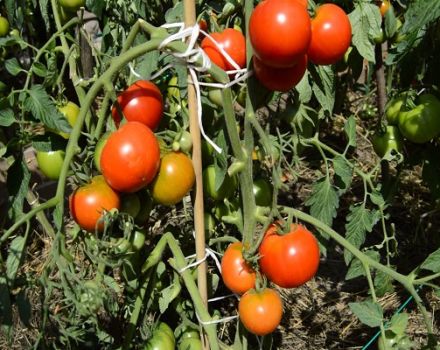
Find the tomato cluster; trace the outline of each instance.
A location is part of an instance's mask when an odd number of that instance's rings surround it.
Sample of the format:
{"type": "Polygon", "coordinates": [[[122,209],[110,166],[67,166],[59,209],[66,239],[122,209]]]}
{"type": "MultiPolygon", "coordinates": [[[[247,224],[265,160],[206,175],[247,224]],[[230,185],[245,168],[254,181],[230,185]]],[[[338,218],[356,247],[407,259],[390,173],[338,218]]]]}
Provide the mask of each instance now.
{"type": "Polygon", "coordinates": [[[307,10],[307,1],[275,0],[265,0],[256,6],[250,18],[249,27],[250,41],[254,50],[253,64],[255,75],[267,89],[281,91],[287,91],[294,87],[301,79],[305,73],[308,61],[320,65],[334,64],[342,58],[350,45],[351,39],[351,26],[347,15],[339,6],[332,4],[325,4],[317,7],[315,17],[311,19],[307,10]]]}

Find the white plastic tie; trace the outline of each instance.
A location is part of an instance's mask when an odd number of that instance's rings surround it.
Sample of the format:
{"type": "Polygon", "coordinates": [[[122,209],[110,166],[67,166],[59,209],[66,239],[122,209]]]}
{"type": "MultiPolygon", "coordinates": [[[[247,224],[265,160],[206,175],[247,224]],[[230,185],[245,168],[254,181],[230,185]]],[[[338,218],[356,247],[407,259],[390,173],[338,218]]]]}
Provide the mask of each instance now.
{"type": "Polygon", "coordinates": [[[199,315],[196,313],[195,312],[198,322],[203,325],[209,325],[214,324],[225,323],[236,319],[239,317],[238,315],[230,316],[225,317],[220,319],[208,321],[204,321],[200,319],[199,315]]]}

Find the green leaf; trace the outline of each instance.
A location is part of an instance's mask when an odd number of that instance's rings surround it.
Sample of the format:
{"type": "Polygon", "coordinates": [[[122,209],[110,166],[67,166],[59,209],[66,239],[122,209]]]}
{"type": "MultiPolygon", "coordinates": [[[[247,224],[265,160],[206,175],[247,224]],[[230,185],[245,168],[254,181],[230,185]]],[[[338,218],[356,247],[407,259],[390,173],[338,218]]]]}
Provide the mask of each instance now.
{"type": "Polygon", "coordinates": [[[50,31],[50,22],[48,10],[48,6],[49,0],[38,0],[40,11],[44,21],[46,29],[46,33],[50,31]]]}
{"type": "Polygon", "coordinates": [[[26,111],[31,112],[36,119],[42,122],[49,128],[55,130],[66,132],[71,132],[71,128],[66,119],[58,110],[52,100],[44,89],[42,85],[34,85],[28,92],[24,101],[24,107],[26,111]]]}
{"type": "Polygon", "coordinates": [[[440,248],[439,248],[428,256],[426,260],[422,263],[421,268],[432,271],[432,272],[436,273],[440,272],[440,248]]]}
{"type": "Polygon", "coordinates": [[[360,2],[349,15],[352,28],[352,43],[363,57],[370,62],[375,63],[375,55],[374,44],[370,41],[369,37],[374,37],[380,32],[381,20],[381,16],[377,6],[375,4],[360,2]]]}
{"type": "MultiPolygon", "coordinates": [[[[351,262],[350,266],[345,277],[346,280],[350,280],[365,275],[365,271],[363,267],[362,262],[358,259],[352,259],[351,262]]],[[[365,251],[365,255],[366,255],[375,261],[379,261],[380,257],[380,255],[377,251],[373,250],[369,250],[365,251]]]]}
{"type": "Polygon", "coordinates": [[[30,320],[32,315],[31,310],[31,305],[29,300],[24,289],[17,295],[16,300],[16,302],[21,322],[27,327],[31,327],[30,320]]]}
{"type": "Polygon", "coordinates": [[[392,6],[390,6],[384,17],[384,27],[385,35],[387,38],[391,38],[396,34],[397,28],[397,20],[392,6]]]}
{"type": "Polygon", "coordinates": [[[377,297],[383,297],[385,294],[390,293],[394,291],[393,280],[389,275],[384,273],[380,271],[377,271],[374,280],[374,285],[377,297]]]}
{"type": "Polygon", "coordinates": [[[177,1],[179,2],[176,2],[174,7],[166,11],[165,18],[166,22],[169,23],[183,22],[183,2],[181,1],[177,1]]]}
{"type": "Polygon", "coordinates": [[[343,193],[350,188],[353,175],[353,169],[344,156],[337,156],[333,159],[333,163],[335,174],[335,184],[341,191],[343,193]]]}
{"type": "Polygon", "coordinates": [[[159,298],[159,309],[161,314],[163,314],[166,310],[171,302],[177,297],[179,293],[178,292],[176,294],[177,288],[179,292],[181,288],[180,283],[174,283],[161,290],[161,295],[159,298]]]}
{"type": "Polygon", "coordinates": [[[334,187],[330,182],[329,177],[325,176],[313,184],[312,192],[310,196],[305,203],[306,205],[310,207],[310,214],[317,219],[318,219],[327,225],[331,227],[333,220],[336,216],[339,205],[339,198],[336,191],[334,187]]]}
{"type": "Polygon", "coordinates": [[[19,74],[21,72],[26,72],[21,68],[20,64],[16,58],[14,57],[15,58],[8,59],[5,63],[5,67],[8,72],[12,75],[15,76],[19,74]]]}
{"type": "Polygon", "coordinates": [[[331,66],[313,66],[309,69],[313,77],[314,81],[312,89],[316,97],[322,108],[330,113],[332,113],[334,107],[335,95],[335,79],[334,72],[331,66]]]}
{"type": "Polygon", "coordinates": [[[395,314],[390,321],[390,325],[389,329],[398,336],[404,335],[408,324],[408,314],[406,313],[402,313],[398,314],[395,314]]]}
{"type": "Polygon", "coordinates": [[[15,217],[20,216],[23,212],[23,207],[24,199],[28,190],[30,179],[30,173],[28,169],[26,164],[23,159],[17,159],[14,163],[8,170],[7,184],[12,203],[12,207],[13,211],[15,217]]]}
{"type": "Polygon", "coordinates": [[[6,262],[6,273],[8,280],[9,286],[13,287],[15,279],[23,257],[26,243],[25,237],[17,236],[11,243],[8,252],[8,256],[6,262]]]}
{"type": "Polygon", "coordinates": [[[349,303],[349,306],[351,310],[359,319],[362,323],[370,327],[376,327],[380,326],[380,325],[383,320],[383,311],[380,305],[371,301],[363,301],[365,302],[349,303]]]}
{"type": "Polygon", "coordinates": [[[299,100],[303,103],[307,103],[311,100],[312,96],[312,88],[309,81],[309,74],[310,73],[306,72],[300,82],[296,85],[295,89],[298,91],[299,95],[299,100]]]}
{"type": "MultiPolygon", "coordinates": [[[[347,221],[345,226],[346,232],[346,239],[351,243],[357,248],[360,248],[365,241],[366,235],[367,232],[371,232],[373,227],[377,221],[376,214],[365,207],[364,202],[359,204],[351,205],[349,209],[350,211],[346,219],[347,221]]],[[[344,259],[347,265],[351,261],[352,257],[351,252],[346,249],[344,251],[344,259]]]]}
{"type": "MultiPolygon", "coordinates": [[[[157,69],[158,69],[159,55],[159,51],[155,50],[156,51],[151,51],[142,56],[140,60],[136,65],[135,70],[140,76],[145,77],[149,77],[154,74],[157,69]]],[[[138,81],[138,78],[134,79],[138,81]]]]}
{"type": "Polygon", "coordinates": [[[5,276],[0,276],[0,325],[4,325],[11,326],[12,324],[12,307],[10,298],[10,294],[7,281],[5,276]]]}
{"type": "Polygon", "coordinates": [[[344,130],[347,136],[349,146],[354,147],[356,147],[357,143],[356,138],[356,120],[354,116],[352,114],[347,120],[344,126],[344,130]]]}
{"type": "Polygon", "coordinates": [[[38,151],[46,152],[60,150],[65,150],[66,146],[66,140],[59,136],[55,134],[51,133],[48,133],[44,135],[39,135],[33,138],[32,142],[32,146],[38,151]]]}
{"type": "Polygon", "coordinates": [[[369,193],[370,198],[371,202],[379,207],[383,207],[387,204],[386,203],[384,199],[383,196],[379,191],[375,190],[374,192],[369,193]]]}
{"type": "Polygon", "coordinates": [[[33,67],[32,65],[32,70],[36,75],[40,77],[45,78],[47,74],[47,70],[46,66],[39,62],[34,62],[33,67]]]}
{"type": "Polygon", "coordinates": [[[418,31],[425,26],[432,23],[437,20],[440,16],[440,2],[431,0],[419,0],[410,2],[404,16],[405,20],[402,29],[402,33],[412,33],[418,31]]]}
{"type": "Polygon", "coordinates": [[[0,112],[0,126],[2,126],[7,127],[11,125],[15,122],[15,118],[13,110],[11,108],[7,108],[5,109],[1,109],[0,112]]]}

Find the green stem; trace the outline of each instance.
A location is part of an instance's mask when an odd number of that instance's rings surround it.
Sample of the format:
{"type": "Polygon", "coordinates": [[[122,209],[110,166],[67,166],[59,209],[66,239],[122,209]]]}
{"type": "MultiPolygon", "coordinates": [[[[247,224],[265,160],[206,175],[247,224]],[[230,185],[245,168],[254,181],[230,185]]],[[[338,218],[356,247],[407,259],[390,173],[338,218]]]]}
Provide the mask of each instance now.
{"type": "Polygon", "coordinates": [[[424,284],[432,280],[436,279],[440,277],[440,272],[433,274],[425,277],[419,278],[415,280],[414,279],[414,284],[424,284]]]}

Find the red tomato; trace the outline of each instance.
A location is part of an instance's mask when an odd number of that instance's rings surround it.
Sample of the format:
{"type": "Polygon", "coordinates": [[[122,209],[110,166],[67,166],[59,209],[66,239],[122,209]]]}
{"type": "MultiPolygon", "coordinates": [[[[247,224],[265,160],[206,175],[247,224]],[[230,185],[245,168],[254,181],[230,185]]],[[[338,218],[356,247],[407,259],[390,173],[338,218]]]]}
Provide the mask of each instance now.
{"type": "Polygon", "coordinates": [[[300,4],[305,8],[307,9],[308,7],[308,0],[295,0],[296,2],[300,4]]]}
{"type": "Polygon", "coordinates": [[[277,68],[265,65],[261,60],[254,56],[253,59],[253,65],[255,74],[257,78],[265,88],[270,89],[268,90],[285,92],[293,88],[303,77],[307,68],[307,56],[304,54],[294,66],[285,68],[277,68]]]}
{"type": "Polygon", "coordinates": [[[278,293],[272,289],[266,288],[260,291],[251,290],[242,296],[239,302],[239,312],[240,320],[248,331],[261,336],[266,335],[274,331],[280,323],[282,316],[282,302],[278,293]]]}
{"type": "Polygon", "coordinates": [[[162,158],[159,171],[152,185],[151,192],[153,199],[158,203],[165,205],[173,205],[179,202],[190,190],[193,186],[195,181],[195,173],[191,159],[183,153],[179,152],[172,152],[167,154],[162,158]]]}
{"type": "Polygon", "coordinates": [[[317,240],[311,232],[301,225],[292,224],[291,228],[289,233],[282,235],[277,234],[277,225],[273,224],[268,229],[259,248],[259,252],[261,257],[259,261],[262,273],[266,275],[269,280],[281,287],[286,288],[298,287],[308,281],[315,275],[319,265],[320,252],[317,240]]]}
{"type": "MultiPolygon", "coordinates": [[[[150,129],[155,130],[158,126],[162,117],[163,111],[163,97],[161,92],[155,84],[149,81],[143,80],[139,80],[130,86],[118,96],[117,101],[119,104],[122,112],[127,120],[128,121],[137,121],[142,123],[149,127],[150,129]]],[[[112,109],[112,116],[117,126],[118,126],[122,118],[115,104],[112,109]]]]}
{"type": "Polygon", "coordinates": [[[320,6],[317,8],[315,17],[312,21],[312,36],[309,49],[307,54],[310,61],[319,65],[325,65],[334,64],[342,58],[349,47],[351,42],[351,37],[352,33],[350,21],[343,9],[336,5],[328,3],[320,6]]]}
{"type": "Polygon", "coordinates": [[[103,176],[101,175],[92,178],[91,183],[78,188],[74,192],[69,198],[69,204],[72,217],[78,224],[82,228],[88,231],[94,232],[95,230],[102,231],[104,227],[104,223],[100,220],[104,210],[119,209],[120,205],[119,195],[107,184],[103,176]]]}
{"type": "Polygon", "coordinates": [[[103,148],[100,161],[102,173],[110,186],[116,190],[122,192],[135,192],[147,185],[153,180],[158,170],[160,162],[160,153],[159,144],[153,132],[146,126],[138,122],[127,122],[116,131],[110,135],[103,148]]]}
{"type": "Polygon", "coordinates": [[[266,0],[259,3],[255,8],[250,17],[249,28],[250,41],[254,49],[254,54],[266,65],[277,67],[292,67],[307,52],[311,36],[311,23],[309,15],[305,7],[297,1],[287,0],[266,0]]]}
{"type": "MultiPolygon", "coordinates": [[[[226,28],[223,32],[217,33],[210,33],[210,35],[219,45],[237,64],[241,68],[246,67],[246,47],[245,38],[241,32],[232,28],[226,28]]],[[[217,47],[212,39],[206,36],[201,43],[201,47],[208,56],[212,62],[221,68],[226,71],[231,70],[235,70],[235,68],[230,64],[217,47]]]]}
{"type": "Polygon", "coordinates": [[[248,264],[244,259],[242,253],[243,246],[241,242],[236,242],[229,245],[224,254],[221,262],[222,276],[224,284],[233,292],[237,294],[242,294],[255,287],[256,275],[255,271],[248,264]]]}

